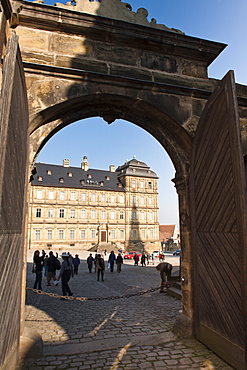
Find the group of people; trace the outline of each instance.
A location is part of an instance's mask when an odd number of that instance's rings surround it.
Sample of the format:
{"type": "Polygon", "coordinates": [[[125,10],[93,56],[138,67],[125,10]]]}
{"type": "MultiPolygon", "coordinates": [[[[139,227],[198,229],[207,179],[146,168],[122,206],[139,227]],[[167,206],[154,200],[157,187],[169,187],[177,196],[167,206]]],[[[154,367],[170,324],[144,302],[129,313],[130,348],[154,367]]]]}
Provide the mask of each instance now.
{"type": "Polygon", "coordinates": [[[63,260],[61,264],[58,258],[58,254],[54,255],[51,250],[48,257],[43,249],[41,256],[39,250],[35,250],[33,258],[33,271],[36,275],[36,277],[33,288],[36,289],[42,290],[42,275],[43,267],[45,270],[45,275],[47,278],[47,286],[51,286],[51,281],[53,280],[55,287],[61,278],[63,296],[67,295],[72,296],[73,294],[70,289],[68,283],[71,277],[78,274],[78,267],[80,263],[79,255],[78,257],[77,253],[74,258],[70,253],[63,252],[61,256],[63,260]],[[56,276],[57,271],[59,271],[58,276],[56,276]]]}
{"type": "Polygon", "coordinates": [[[152,260],[152,264],[154,264],[154,256],[153,254],[149,255],[149,254],[142,253],[141,258],[136,252],[133,258],[135,267],[136,265],[137,267],[140,260],[141,266],[146,266],[146,264],[149,265],[149,261],[152,260]]]}
{"type": "MultiPolygon", "coordinates": [[[[87,259],[87,262],[89,273],[92,273],[93,265],[95,266],[95,271],[97,274],[97,279],[99,282],[100,275],[103,282],[104,280],[105,266],[105,262],[103,256],[100,254],[96,253],[94,258],[91,253],[87,259]]],[[[121,266],[123,263],[123,259],[120,252],[119,254],[118,252],[117,258],[113,250],[111,252],[108,259],[108,268],[112,273],[114,270],[114,265],[116,262],[117,268],[117,272],[120,273],[121,271],[121,266]]]]}
{"type": "MultiPolygon", "coordinates": [[[[33,258],[33,272],[37,273],[33,289],[37,289],[42,290],[42,274],[43,266],[45,269],[45,275],[47,278],[47,286],[51,286],[51,280],[53,280],[55,287],[61,278],[63,296],[72,296],[73,294],[68,284],[70,278],[78,274],[78,268],[80,264],[80,260],[77,254],[73,257],[70,253],[63,252],[61,255],[62,259],[62,265],[58,259],[58,254],[54,255],[52,251],[49,252],[49,258],[43,249],[42,254],[37,250],[35,250],[33,258]],[[56,276],[56,271],[59,271],[58,276],[56,276]]],[[[92,273],[93,265],[94,265],[98,282],[101,276],[102,283],[104,281],[105,267],[105,262],[102,255],[96,253],[94,258],[91,252],[87,260],[87,262],[89,273],[92,273]]],[[[171,275],[172,265],[165,262],[161,262],[155,267],[160,273],[161,280],[160,291],[163,292],[164,287],[168,287],[171,275]]],[[[118,253],[117,258],[113,250],[111,252],[108,259],[108,269],[113,273],[115,262],[117,266],[117,272],[120,273],[123,260],[121,253],[118,253]]],[[[141,258],[142,267],[146,265],[146,259],[149,260],[143,252],[141,258]]],[[[139,258],[138,254],[134,254],[134,264],[138,266],[139,258]]]]}

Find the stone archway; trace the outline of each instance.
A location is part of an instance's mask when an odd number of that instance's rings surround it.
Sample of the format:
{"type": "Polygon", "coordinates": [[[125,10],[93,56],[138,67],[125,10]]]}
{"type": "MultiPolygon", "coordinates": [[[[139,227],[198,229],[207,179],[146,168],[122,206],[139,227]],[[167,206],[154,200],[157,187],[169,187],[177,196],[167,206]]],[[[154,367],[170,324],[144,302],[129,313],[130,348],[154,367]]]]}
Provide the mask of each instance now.
{"type": "MultiPolygon", "coordinates": [[[[207,78],[207,67],[227,45],[183,35],[181,31],[170,29],[162,25],[156,25],[155,21],[147,22],[147,13],[143,9],[135,13],[129,7],[119,14],[118,9],[127,5],[116,0],[106,0],[102,2],[90,2],[89,7],[96,9],[81,8],[78,4],[86,4],[88,1],[78,2],[77,7],[69,6],[52,7],[39,3],[31,3],[23,1],[14,2],[16,11],[13,23],[19,36],[27,84],[30,118],[31,149],[30,164],[34,161],[36,155],[48,139],[60,129],[79,119],[101,115],[109,124],[118,118],[127,120],[143,128],[156,138],[167,151],[176,169],[175,183],[179,196],[183,266],[182,273],[185,279],[183,299],[184,313],[193,320],[192,283],[191,275],[192,267],[192,257],[190,233],[190,212],[188,186],[191,146],[199,118],[210,95],[217,85],[217,81],[207,78]],[[109,9],[109,5],[113,6],[113,14],[109,9]]],[[[241,101],[241,113],[245,124],[245,102],[241,101]]]]}
{"type": "MultiPolygon", "coordinates": [[[[191,147],[199,118],[209,97],[218,84],[216,80],[208,79],[207,68],[226,46],[218,43],[187,36],[177,30],[172,30],[162,25],[157,25],[155,21],[147,22],[147,12],[141,8],[137,13],[131,12],[131,7],[117,0],[89,2],[97,8],[95,12],[71,5],[63,7],[51,7],[38,2],[14,1],[15,11],[10,22],[12,28],[17,27],[16,32],[19,38],[27,87],[29,111],[29,131],[31,138],[31,164],[42,146],[58,130],[79,119],[100,115],[109,123],[118,118],[123,118],[143,128],[159,140],[170,156],[176,169],[176,176],[174,180],[179,196],[183,264],[182,275],[185,279],[183,290],[183,307],[185,315],[193,321],[194,315],[192,276],[192,254],[190,204],[188,181],[191,147]],[[118,12],[108,13],[111,6],[104,9],[103,4],[127,7],[121,14],[125,17],[118,17],[118,12]]],[[[247,105],[246,100],[247,94],[246,87],[237,86],[242,142],[246,146],[247,105]]]]}

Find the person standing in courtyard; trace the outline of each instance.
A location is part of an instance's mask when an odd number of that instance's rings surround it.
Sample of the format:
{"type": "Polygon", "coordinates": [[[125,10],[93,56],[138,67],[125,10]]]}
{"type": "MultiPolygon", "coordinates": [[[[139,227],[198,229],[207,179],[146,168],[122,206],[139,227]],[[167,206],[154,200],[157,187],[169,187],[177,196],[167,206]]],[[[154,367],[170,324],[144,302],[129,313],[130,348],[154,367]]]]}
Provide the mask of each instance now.
{"type": "Polygon", "coordinates": [[[146,257],[144,252],[143,251],[141,258],[141,263],[142,267],[145,266],[146,266],[146,262],[144,261],[146,261],[146,257]]]}
{"type": "Polygon", "coordinates": [[[56,280],[55,274],[56,276],[56,258],[51,250],[49,253],[49,257],[46,262],[47,268],[47,286],[50,286],[51,284],[51,280],[53,279],[54,284],[56,280]]]}
{"type": "Polygon", "coordinates": [[[116,257],[114,253],[114,251],[111,251],[110,255],[109,256],[108,262],[110,265],[110,272],[113,272],[114,268],[114,262],[116,261],[116,257]]]}
{"type": "Polygon", "coordinates": [[[123,263],[123,259],[121,255],[121,253],[119,253],[116,259],[117,268],[117,272],[120,273],[121,271],[121,266],[123,263]]]}
{"type": "Polygon", "coordinates": [[[78,254],[76,254],[72,261],[74,268],[74,275],[78,275],[78,268],[80,264],[80,260],[78,254]]]}
{"type": "Polygon", "coordinates": [[[92,256],[91,252],[89,256],[87,259],[87,263],[89,271],[90,274],[92,271],[93,264],[95,260],[92,256]]]}
{"type": "Polygon", "coordinates": [[[134,265],[137,266],[138,266],[139,258],[139,257],[136,253],[133,258],[134,260],[134,265]]]}
{"type": "Polygon", "coordinates": [[[157,271],[161,272],[160,273],[161,282],[160,284],[160,288],[159,292],[162,293],[164,292],[163,288],[169,286],[170,276],[171,278],[171,272],[173,267],[170,263],[164,262],[161,263],[159,263],[156,267],[157,271]]]}
{"type": "Polygon", "coordinates": [[[103,257],[99,254],[98,254],[96,262],[97,281],[99,281],[99,278],[101,274],[101,279],[103,283],[104,279],[105,265],[105,263],[103,257]]]}
{"type": "MultiPolygon", "coordinates": [[[[63,260],[61,267],[60,274],[59,272],[58,281],[61,277],[62,283],[62,288],[63,296],[66,296],[68,292],[69,297],[73,295],[68,284],[70,278],[74,276],[73,272],[73,268],[72,263],[70,257],[70,255],[65,252],[63,252],[61,256],[63,260]]],[[[64,299],[66,298],[62,298],[60,299],[64,299]]]]}
{"type": "Polygon", "coordinates": [[[33,262],[35,266],[36,274],[36,278],[33,289],[37,289],[42,290],[42,278],[43,262],[46,254],[44,250],[42,250],[42,256],[40,256],[40,254],[39,250],[36,250],[34,253],[33,262]]]}

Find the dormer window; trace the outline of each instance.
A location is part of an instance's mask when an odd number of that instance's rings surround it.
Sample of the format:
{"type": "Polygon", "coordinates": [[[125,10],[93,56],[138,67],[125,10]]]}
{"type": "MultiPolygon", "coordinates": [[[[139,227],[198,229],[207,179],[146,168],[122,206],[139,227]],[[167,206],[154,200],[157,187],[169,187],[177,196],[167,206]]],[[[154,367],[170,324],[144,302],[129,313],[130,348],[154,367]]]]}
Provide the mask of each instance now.
{"type": "Polygon", "coordinates": [[[104,186],[104,182],[102,180],[100,183],[100,186],[104,186]]]}
{"type": "Polygon", "coordinates": [[[47,170],[47,175],[51,175],[52,173],[52,171],[51,170],[47,170]]]}
{"type": "Polygon", "coordinates": [[[38,176],[38,181],[43,181],[43,177],[42,176],[38,176]]]}
{"type": "Polygon", "coordinates": [[[91,176],[93,175],[89,174],[88,173],[87,178],[91,179],[93,177],[91,176]]]}
{"type": "Polygon", "coordinates": [[[72,172],[68,172],[68,177],[72,177],[73,176],[72,172]]]}
{"type": "Polygon", "coordinates": [[[122,188],[122,184],[120,183],[119,183],[116,185],[120,188],[122,188]]]}
{"type": "Polygon", "coordinates": [[[59,182],[62,183],[64,183],[64,178],[59,178],[59,182]]]}
{"type": "Polygon", "coordinates": [[[108,182],[110,180],[110,176],[105,176],[105,178],[108,182]]]}
{"type": "Polygon", "coordinates": [[[81,185],[84,185],[85,181],[84,180],[80,180],[81,185]]]}

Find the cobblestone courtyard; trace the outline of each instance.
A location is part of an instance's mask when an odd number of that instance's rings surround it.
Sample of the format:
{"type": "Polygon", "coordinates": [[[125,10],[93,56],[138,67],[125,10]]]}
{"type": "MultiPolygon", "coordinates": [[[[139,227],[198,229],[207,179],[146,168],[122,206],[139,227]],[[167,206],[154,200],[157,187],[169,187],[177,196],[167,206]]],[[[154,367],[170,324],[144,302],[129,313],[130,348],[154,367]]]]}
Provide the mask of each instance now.
{"type": "MultiPolygon", "coordinates": [[[[37,360],[31,359],[27,360],[22,364],[21,369],[102,369],[106,370],[127,369],[233,369],[201,344],[193,339],[180,340],[173,336],[171,330],[181,309],[181,302],[157,291],[125,298],[82,301],[65,301],[45,295],[39,295],[27,290],[25,326],[40,333],[44,342],[43,356],[37,360]]],[[[136,293],[158,287],[159,283],[159,275],[154,266],[136,267],[130,262],[124,264],[120,275],[115,270],[112,274],[106,270],[104,282],[97,281],[95,273],[89,274],[86,264],[83,260],[78,275],[71,279],[69,284],[75,297],[103,298],[136,293]]],[[[46,279],[43,277],[43,291],[61,294],[61,285],[55,286],[46,286],[46,279]]],[[[31,272],[31,263],[28,264],[27,287],[33,287],[34,276],[31,272]]]]}

